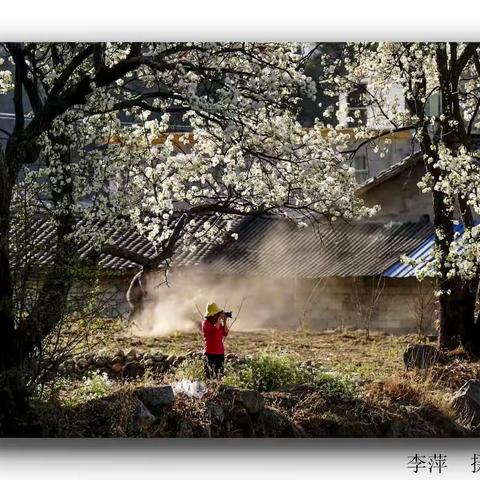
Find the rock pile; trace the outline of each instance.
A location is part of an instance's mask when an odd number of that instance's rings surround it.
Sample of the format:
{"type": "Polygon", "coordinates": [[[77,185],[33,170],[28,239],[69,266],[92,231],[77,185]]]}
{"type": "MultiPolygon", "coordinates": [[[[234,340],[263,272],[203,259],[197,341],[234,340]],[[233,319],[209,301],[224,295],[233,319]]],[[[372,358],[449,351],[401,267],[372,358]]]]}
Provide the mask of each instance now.
{"type": "Polygon", "coordinates": [[[211,425],[211,436],[232,437],[263,437],[267,438],[284,437],[298,437],[305,436],[305,432],[277,409],[266,405],[264,397],[258,391],[239,389],[225,386],[221,386],[218,392],[207,404],[210,413],[211,425]]]}
{"type": "Polygon", "coordinates": [[[206,410],[208,422],[199,429],[197,423],[197,415],[191,416],[185,415],[181,409],[173,409],[175,402],[174,392],[171,386],[146,387],[136,390],[135,394],[138,404],[136,415],[137,427],[147,427],[154,426],[155,422],[161,423],[168,417],[168,423],[172,429],[169,436],[180,437],[198,436],[194,432],[201,432],[201,436],[220,437],[297,437],[304,436],[304,432],[281,412],[270,406],[266,406],[264,398],[259,392],[252,390],[244,390],[223,386],[204,403],[200,401],[198,405],[206,410]]]}
{"type": "MultiPolygon", "coordinates": [[[[150,370],[156,373],[161,373],[177,367],[187,359],[201,359],[203,356],[202,352],[189,352],[184,355],[169,355],[158,352],[139,352],[135,347],[127,351],[119,350],[114,355],[109,355],[99,352],[70,359],[60,365],[60,372],[66,375],[75,375],[80,376],[90,371],[98,371],[107,373],[111,378],[134,378],[143,376],[146,370],[150,370]]],[[[226,361],[236,364],[244,363],[248,358],[244,356],[231,353],[226,355],[226,361]]]]}
{"type": "MultiPolygon", "coordinates": [[[[157,352],[138,352],[134,347],[126,352],[122,350],[117,351],[114,355],[109,356],[101,353],[92,354],[70,359],[60,365],[61,372],[67,375],[82,375],[89,371],[97,370],[101,372],[105,372],[112,377],[128,377],[132,378],[142,376],[147,368],[157,372],[163,372],[182,363],[188,357],[180,355],[178,356],[164,354],[157,352]]],[[[191,352],[190,357],[201,357],[201,353],[191,352]]]]}

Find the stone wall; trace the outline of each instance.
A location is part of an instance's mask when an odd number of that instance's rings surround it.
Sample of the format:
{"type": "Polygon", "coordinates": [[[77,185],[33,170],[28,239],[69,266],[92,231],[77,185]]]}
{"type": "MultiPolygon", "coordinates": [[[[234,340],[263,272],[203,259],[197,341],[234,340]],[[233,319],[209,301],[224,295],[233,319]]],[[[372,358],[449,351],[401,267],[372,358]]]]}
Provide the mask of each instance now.
{"type": "Polygon", "coordinates": [[[106,275],[102,276],[98,285],[90,285],[83,282],[75,284],[70,292],[69,297],[71,308],[82,307],[88,299],[95,299],[98,312],[98,316],[103,316],[111,318],[115,318],[128,315],[129,311],[129,306],[126,298],[126,294],[128,287],[135,272],[127,272],[122,274],[106,275]]]}
{"type": "Polygon", "coordinates": [[[352,328],[366,328],[367,322],[372,330],[380,330],[395,333],[417,332],[419,323],[422,319],[422,326],[426,333],[433,333],[434,311],[434,298],[432,285],[425,283],[421,284],[414,278],[384,278],[372,277],[354,278],[328,278],[315,281],[307,280],[302,281],[298,289],[296,304],[296,317],[306,326],[313,329],[326,329],[347,327],[352,328]],[[372,313],[368,322],[368,313],[369,307],[372,313]]]}

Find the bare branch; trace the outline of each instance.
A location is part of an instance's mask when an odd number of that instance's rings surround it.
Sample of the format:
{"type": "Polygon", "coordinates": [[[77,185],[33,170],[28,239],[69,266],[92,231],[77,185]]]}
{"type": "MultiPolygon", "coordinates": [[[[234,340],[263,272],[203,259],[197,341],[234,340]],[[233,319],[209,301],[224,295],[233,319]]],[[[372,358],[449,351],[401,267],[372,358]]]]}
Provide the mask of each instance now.
{"type": "Polygon", "coordinates": [[[106,244],[101,249],[101,253],[107,254],[116,257],[125,259],[142,266],[145,268],[152,268],[153,264],[150,258],[132,251],[126,248],[116,245],[110,244],[106,244]]]}
{"type": "Polygon", "coordinates": [[[400,132],[404,131],[415,130],[419,127],[419,123],[411,125],[397,128],[398,129],[382,130],[376,135],[360,142],[356,147],[348,150],[342,151],[338,153],[345,154],[351,154],[351,158],[364,146],[373,141],[391,134],[400,132]]]}
{"type": "Polygon", "coordinates": [[[34,81],[28,76],[29,69],[25,59],[25,56],[21,44],[17,43],[6,43],[7,47],[12,57],[15,64],[15,69],[18,74],[21,81],[27,93],[32,108],[35,113],[39,113],[42,108],[42,104],[39,92],[35,85],[34,81]]]}
{"type": "Polygon", "coordinates": [[[59,77],[54,82],[49,95],[47,102],[58,95],[59,95],[74,72],[94,51],[94,46],[95,45],[91,44],[76,55],[64,69],[59,77]]]}

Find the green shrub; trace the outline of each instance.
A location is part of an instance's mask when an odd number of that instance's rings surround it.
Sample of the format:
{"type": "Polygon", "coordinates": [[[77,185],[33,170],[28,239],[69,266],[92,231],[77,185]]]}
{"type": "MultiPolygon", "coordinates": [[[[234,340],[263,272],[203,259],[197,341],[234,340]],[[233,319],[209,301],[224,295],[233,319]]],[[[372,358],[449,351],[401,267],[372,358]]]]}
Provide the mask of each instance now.
{"type": "MultiPolygon", "coordinates": [[[[319,368],[302,366],[294,355],[264,352],[255,355],[247,360],[244,364],[234,364],[226,361],[225,368],[225,374],[220,382],[238,388],[251,389],[259,391],[269,391],[289,385],[308,384],[315,385],[323,394],[346,399],[353,398],[356,393],[356,385],[347,377],[327,372],[319,368]]],[[[187,359],[175,370],[175,377],[178,381],[182,379],[199,380],[205,379],[203,359],[187,359]]]]}
{"type": "Polygon", "coordinates": [[[105,396],[109,394],[113,383],[108,377],[107,373],[101,373],[97,371],[92,373],[88,377],[84,377],[83,387],[82,392],[86,395],[92,398],[99,398],[105,396]]]}
{"type": "Polygon", "coordinates": [[[52,401],[57,400],[62,404],[69,406],[73,406],[110,395],[114,389],[115,385],[113,381],[109,379],[107,374],[97,371],[87,373],[81,380],[75,380],[59,377],[45,386],[42,390],[39,388],[34,398],[37,400],[42,400],[52,401]]]}
{"type": "Polygon", "coordinates": [[[260,391],[267,391],[287,385],[294,384],[308,383],[311,376],[306,368],[302,368],[298,362],[293,356],[285,354],[274,354],[263,352],[255,355],[244,364],[239,366],[227,365],[226,373],[224,383],[241,388],[248,388],[260,391]]]}
{"type": "Polygon", "coordinates": [[[204,366],[203,359],[194,358],[190,358],[185,360],[176,368],[174,376],[176,380],[188,379],[189,380],[204,380],[205,378],[204,366]]]}
{"type": "Polygon", "coordinates": [[[349,400],[358,396],[357,385],[352,380],[345,376],[337,375],[320,370],[316,370],[313,374],[313,382],[320,391],[325,395],[343,399],[344,400],[349,400]]]}

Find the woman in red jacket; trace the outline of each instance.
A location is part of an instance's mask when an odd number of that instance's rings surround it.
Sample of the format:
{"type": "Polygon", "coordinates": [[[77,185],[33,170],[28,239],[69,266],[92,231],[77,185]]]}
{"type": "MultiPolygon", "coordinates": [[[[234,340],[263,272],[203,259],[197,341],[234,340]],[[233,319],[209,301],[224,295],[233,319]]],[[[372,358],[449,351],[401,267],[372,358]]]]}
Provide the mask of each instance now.
{"type": "Polygon", "coordinates": [[[202,332],[204,340],[204,352],[205,374],[207,379],[216,378],[223,375],[224,367],[224,339],[228,334],[229,330],[227,322],[227,313],[220,309],[216,303],[210,303],[207,307],[204,319],[202,323],[202,332]]]}

